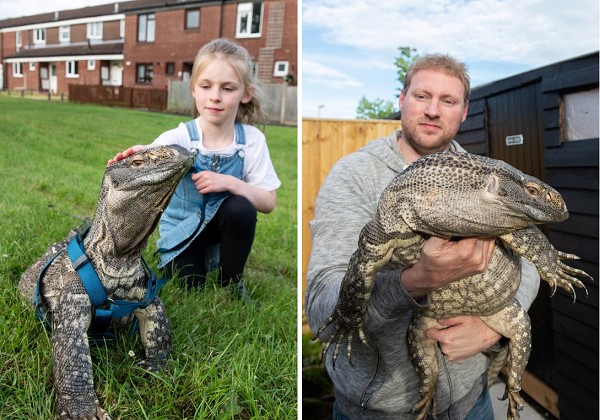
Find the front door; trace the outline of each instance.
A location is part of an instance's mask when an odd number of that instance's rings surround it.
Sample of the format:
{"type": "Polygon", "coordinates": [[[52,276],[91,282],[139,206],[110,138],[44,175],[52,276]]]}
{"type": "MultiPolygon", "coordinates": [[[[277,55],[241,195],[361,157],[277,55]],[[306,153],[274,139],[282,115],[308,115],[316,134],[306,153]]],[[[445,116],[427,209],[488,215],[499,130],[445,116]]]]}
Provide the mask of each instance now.
{"type": "Polygon", "coordinates": [[[110,78],[110,84],[113,86],[122,86],[123,70],[122,62],[120,61],[112,61],[111,63],[110,78]]]}
{"type": "Polygon", "coordinates": [[[50,92],[55,94],[58,92],[57,85],[57,71],[56,64],[52,62],[49,66],[49,70],[50,76],[49,75],[50,83],[50,92]]]}

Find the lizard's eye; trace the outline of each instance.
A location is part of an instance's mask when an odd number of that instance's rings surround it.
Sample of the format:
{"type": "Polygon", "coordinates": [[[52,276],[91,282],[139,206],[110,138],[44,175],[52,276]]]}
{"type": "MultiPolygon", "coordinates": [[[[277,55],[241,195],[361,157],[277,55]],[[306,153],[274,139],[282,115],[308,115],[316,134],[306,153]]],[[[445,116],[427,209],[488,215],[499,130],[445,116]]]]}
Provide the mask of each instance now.
{"type": "Polygon", "coordinates": [[[525,187],[527,191],[530,195],[534,196],[539,194],[539,187],[533,184],[525,184],[525,187]]]}
{"type": "Polygon", "coordinates": [[[144,165],[144,159],[137,157],[139,158],[136,158],[131,161],[131,165],[134,167],[140,167],[144,165]]]}

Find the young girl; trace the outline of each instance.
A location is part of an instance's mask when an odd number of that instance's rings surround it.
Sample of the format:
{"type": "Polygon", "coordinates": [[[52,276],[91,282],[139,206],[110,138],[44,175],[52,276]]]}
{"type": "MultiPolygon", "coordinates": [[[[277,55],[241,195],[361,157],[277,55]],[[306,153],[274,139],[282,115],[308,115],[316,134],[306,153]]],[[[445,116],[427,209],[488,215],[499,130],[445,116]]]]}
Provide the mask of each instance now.
{"type": "MultiPolygon", "coordinates": [[[[188,149],[197,151],[193,167],[180,183],[159,224],[160,237],[157,243],[160,255],[159,268],[165,268],[168,277],[178,274],[191,288],[204,285],[208,268],[207,263],[214,246],[220,244],[221,285],[229,285],[237,297],[245,303],[252,302],[243,282],[243,271],[253,243],[257,216],[257,211],[269,214],[276,206],[276,189],[281,185],[272,164],[263,133],[251,125],[263,119],[260,103],[260,91],[252,71],[252,61],[248,52],[242,47],[226,39],[215,39],[201,48],[195,59],[190,84],[195,103],[196,118],[160,135],[152,145],[178,144],[188,149]]],[[[116,155],[109,163],[122,159],[145,147],[138,145],[116,155]]]]}

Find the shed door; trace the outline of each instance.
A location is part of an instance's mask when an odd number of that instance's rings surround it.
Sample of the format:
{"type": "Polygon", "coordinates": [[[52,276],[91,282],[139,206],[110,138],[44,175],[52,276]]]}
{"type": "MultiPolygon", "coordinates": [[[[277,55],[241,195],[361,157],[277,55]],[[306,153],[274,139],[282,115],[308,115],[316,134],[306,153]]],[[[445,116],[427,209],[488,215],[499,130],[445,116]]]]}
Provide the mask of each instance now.
{"type": "MultiPolygon", "coordinates": [[[[525,173],[543,180],[545,176],[544,165],[544,142],[543,111],[541,105],[541,83],[535,82],[487,98],[490,157],[505,161],[525,173]],[[507,146],[507,136],[512,144],[507,146]],[[520,139],[522,135],[522,144],[518,144],[520,139]]],[[[553,368],[553,347],[552,314],[550,297],[551,293],[545,281],[541,281],[540,288],[538,295],[528,312],[532,323],[532,352],[526,369],[547,384],[552,384],[553,368]]]]}
{"type": "Polygon", "coordinates": [[[544,180],[544,145],[542,111],[540,101],[541,95],[540,88],[541,84],[536,82],[487,98],[490,157],[502,160],[528,174],[544,180]]]}

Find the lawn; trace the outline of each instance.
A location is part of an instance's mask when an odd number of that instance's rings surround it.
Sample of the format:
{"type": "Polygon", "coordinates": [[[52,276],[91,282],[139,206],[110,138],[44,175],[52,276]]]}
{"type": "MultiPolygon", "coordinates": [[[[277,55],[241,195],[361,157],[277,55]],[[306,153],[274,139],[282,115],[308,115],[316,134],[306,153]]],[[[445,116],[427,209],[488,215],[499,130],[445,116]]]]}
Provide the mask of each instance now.
{"type": "MultiPolygon", "coordinates": [[[[107,345],[92,349],[95,388],[102,406],[116,419],[240,419],[255,418],[284,419],[297,418],[297,129],[288,127],[266,126],[265,130],[273,162],[283,185],[278,192],[278,207],[273,213],[259,216],[255,243],[247,265],[246,276],[253,295],[260,304],[260,311],[256,312],[231,299],[227,291],[210,281],[204,291],[187,292],[171,281],[160,292],[173,328],[173,352],[166,373],[149,374],[136,366],[143,352],[138,336],[122,336],[107,345]]],[[[0,97],[0,253],[0,419],[53,418],[54,394],[50,337],[35,318],[32,308],[22,300],[16,289],[21,273],[43,253],[48,245],[60,239],[83,219],[93,215],[107,158],[131,145],[149,143],[162,132],[174,127],[186,117],[114,108],[0,97]]],[[[145,253],[152,263],[156,237],[155,233],[145,253]]]]}

